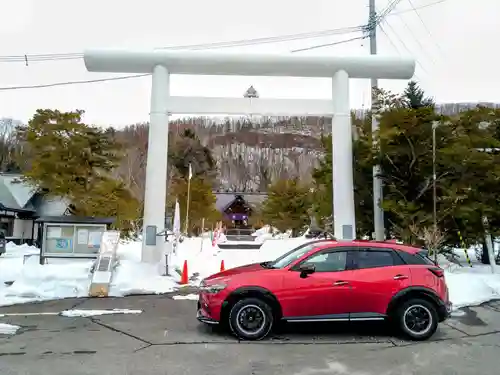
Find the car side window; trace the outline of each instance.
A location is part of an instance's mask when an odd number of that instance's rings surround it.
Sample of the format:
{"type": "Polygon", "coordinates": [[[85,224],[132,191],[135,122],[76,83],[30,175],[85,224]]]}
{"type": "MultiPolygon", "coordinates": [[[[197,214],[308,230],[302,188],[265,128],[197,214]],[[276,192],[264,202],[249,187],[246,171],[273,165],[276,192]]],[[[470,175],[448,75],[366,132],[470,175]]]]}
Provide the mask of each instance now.
{"type": "Polygon", "coordinates": [[[303,261],[302,264],[313,264],[315,267],[315,272],[337,272],[346,270],[347,258],[347,251],[332,251],[330,252],[324,252],[317,254],[311,256],[303,261]]]}
{"type": "Polygon", "coordinates": [[[397,265],[395,263],[393,255],[391,251],[375,250],[361,250],[357,252],[356,263],[357,269],[377,268],[397,265]]]}

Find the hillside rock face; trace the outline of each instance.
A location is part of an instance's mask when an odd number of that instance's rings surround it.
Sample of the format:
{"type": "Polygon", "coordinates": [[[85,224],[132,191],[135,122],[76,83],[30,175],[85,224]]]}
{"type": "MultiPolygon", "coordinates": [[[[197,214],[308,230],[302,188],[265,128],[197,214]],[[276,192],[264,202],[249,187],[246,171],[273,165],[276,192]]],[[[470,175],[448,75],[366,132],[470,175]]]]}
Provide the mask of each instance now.
{"type": "MultiPolygon", "coordinates": [[[[331,118],[321,117],[275,117],[250,116],[238,118],[185,118],[174,121],[171,125],[171,131],[180,133],[187,128],[193,129],[201,139],[203,144],[209,146],[217,160],[219,189],[234,191],[264,191],[270,182],[280,178],[300,177],[305,182],[310,180],[312,171],[322,154],[320,139],[321,135],[331,133],[331,118]]],[[[477,103],[449,103],[435,106],[438,112],[447,115],[454,115],[478,105],[477,103]]],[[[490,103],[480,103],[480,105],[498,108],[500,104],[490,103]]],[[[355,110],[356,117],[362,117],[366,112],[362,110],[355,110]]]]}

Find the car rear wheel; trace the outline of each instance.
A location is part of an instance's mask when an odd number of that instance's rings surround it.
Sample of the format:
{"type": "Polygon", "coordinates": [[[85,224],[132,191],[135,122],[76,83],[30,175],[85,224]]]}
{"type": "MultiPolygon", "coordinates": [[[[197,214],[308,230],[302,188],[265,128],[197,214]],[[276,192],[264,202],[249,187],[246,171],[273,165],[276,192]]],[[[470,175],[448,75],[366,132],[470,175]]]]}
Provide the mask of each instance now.
{"type": "Polygon", "coordinates": [[[229,325],[232,332],[239,338],[243,340],[260,340],[264,338],[268,335],[272,328],[274,320],[272,309],[265,301],[257,298],[245,298],[235,303],[232,307],[229,314],[229,325]]]}
{"type": "Polygon", "coordinates": [[[395,318],[397,319],[398,325],[403,334],[412,340],[419,341],[427,340],[436,332],[438,325],[438,315],[435,305],[428,301],[423,299],[411,299],[401,304],[397,309],[395,318]]]}

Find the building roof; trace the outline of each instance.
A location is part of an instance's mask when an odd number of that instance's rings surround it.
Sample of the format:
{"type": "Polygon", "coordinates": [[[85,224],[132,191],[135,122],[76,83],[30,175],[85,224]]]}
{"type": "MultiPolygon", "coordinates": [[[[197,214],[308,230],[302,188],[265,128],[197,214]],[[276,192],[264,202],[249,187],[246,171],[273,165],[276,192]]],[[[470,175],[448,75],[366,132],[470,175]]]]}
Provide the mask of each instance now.
{"type": "Polygon", "coordinates": [[[27,210],[31,211],[27,206],[31,199],[36,194],[36,189],[26,183],[21,181],[21,175],[17,174],[0,174],[0,207],[6,210],[11,210],[15,211],[20,210],[27,210]]]}
{"type": "Polygon", "coordinates": [[[236,198],[236,196],[241,196],[250,207],[254,209],[259,206],[260,206],[267,196],[266,194],[258,193],[241,193],[235,192],[227,193],[215,193],[216,199],[216,209],[221,212],[225,210],[236,198]]]}
{"type": "Polygon", "coordinates": [[[103,224],[110,225],[115,222],[115,218],[103,218],[89,217],[67,216],[44,216],[35,220],[35,222],[40,223],[63,223],[86,224],[103,224]]]}

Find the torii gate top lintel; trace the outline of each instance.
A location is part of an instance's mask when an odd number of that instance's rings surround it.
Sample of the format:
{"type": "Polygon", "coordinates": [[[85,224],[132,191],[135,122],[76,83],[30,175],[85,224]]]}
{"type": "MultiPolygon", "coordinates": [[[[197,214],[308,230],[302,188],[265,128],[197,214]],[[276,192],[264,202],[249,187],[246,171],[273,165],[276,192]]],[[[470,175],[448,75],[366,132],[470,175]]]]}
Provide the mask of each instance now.
{"type": "Polygon", "coordinates": [[[342,56],[322,56],[283,54],[236,54],[220,53],[209,51],[167,51],[163,50],[143,51],[115,50],[108,49],[104,50],[89,50],[84,52],[84,59],[87,70],[97,72],[148,73],[152,73],[156,65],[164,65],[170,74],[207,75],[271,76],[310,77],[332,77],[337,71],[344,70],[350,78],[409,79],[413,76],[415,69],[415,60],[401,57],[388,57],[377,55],[355,56],[348,57],[342,56]]]}

